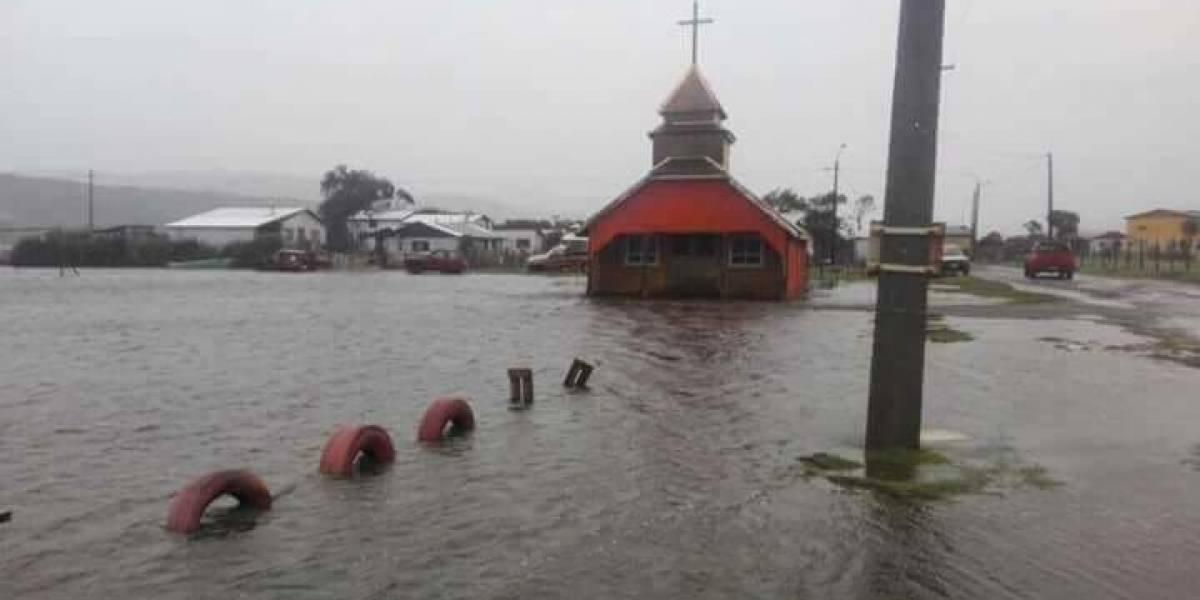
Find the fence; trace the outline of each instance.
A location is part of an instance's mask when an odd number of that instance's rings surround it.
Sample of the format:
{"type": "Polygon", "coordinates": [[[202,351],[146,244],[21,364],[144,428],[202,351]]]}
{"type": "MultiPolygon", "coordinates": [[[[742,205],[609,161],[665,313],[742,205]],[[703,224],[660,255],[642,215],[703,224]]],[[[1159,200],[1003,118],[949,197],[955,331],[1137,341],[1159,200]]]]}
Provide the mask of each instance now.
{"type": "Polygon", "coordinates": [[[1157,244],[1131,243],[1121,247],[1112,247],[1079,253],[1080,268],[1085,271],[1140,276],[1148,276],[1200,278],[1200,264],[1197,264],[1197,249],[1190,240],[1170,243],[1164,247],[1157,244]]]}

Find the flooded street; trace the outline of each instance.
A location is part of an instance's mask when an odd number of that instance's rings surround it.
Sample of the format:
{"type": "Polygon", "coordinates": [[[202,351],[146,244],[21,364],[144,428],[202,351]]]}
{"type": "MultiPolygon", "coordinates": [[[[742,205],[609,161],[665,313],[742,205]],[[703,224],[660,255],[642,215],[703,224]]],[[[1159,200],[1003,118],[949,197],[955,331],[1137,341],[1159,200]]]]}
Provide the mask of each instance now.
{"type": "Polygon", "coordinates": [[[1088,304],[1076,298],[1005,308],[999,300],[935,290],[932,308],[970,341],[928,344],[924,426],[956,433],[935,447],[954,459],[1037,467],[1054,485],[992,485],[984,492],[925,502],[845,489],[795,468],[799,457],[820,451],[861,457],[871,343],[873,283],[851,283],[793,304],[606,301],[584,299],[582,278],[476,274],[447,276],[375,272],[300,275],[231,271],[93,270],[62,279],[52,270],[0,270],[0,510],[13,510],[13,521],[0,526],[0,598],[563,598],[1190,598],[1200,557],[1200,370],[1178,360],[1160,360],[1157,333],[1176,326],[1187,332],[1196,304],[1164,293],[1154,316],[1135,317],[1143,298],[1123,289],[1079,295],[1128,305],[1088,304]],[[182,485],[209,470],[243,467],[260,474],[277,498],[269,513],[211,510],[202,533],[189,540],[163,530],[167,502],[182,485]],[[320,450],[336,423],[373,422],[388,428],[397,444],[397,462],[381,474],[349,481],[318,476],[320,450]],[[419,417],[432,398],[450,393],[470,397],[479,425],[474,434],[435,449],[413,442],[419,417]],[[506,368],[532,366],[538,395],[532,411],[508,411],[506,368]],[[566,393],[558,383],[575,355],[596,364],[590,391],[566,393]]]}

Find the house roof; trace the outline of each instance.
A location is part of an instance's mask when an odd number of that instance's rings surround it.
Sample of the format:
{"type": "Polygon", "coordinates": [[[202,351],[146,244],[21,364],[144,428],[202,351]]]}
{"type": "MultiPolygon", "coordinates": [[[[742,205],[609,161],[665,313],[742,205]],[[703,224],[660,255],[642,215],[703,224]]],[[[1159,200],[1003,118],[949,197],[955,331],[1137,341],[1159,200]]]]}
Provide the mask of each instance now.
{"type": "Polygon", "coordinates": [[[393,236],[403,238],[444,237],[462,237],[462,234],[452,230],[432,224],[417,222],[407,222],[399,225],[393,228],[384,229],[393,236]]]}
{"type": "Polygon", "coordinates": [[[402,221],[416,212],[416,208],[401,208],[376,211],[361,211],[351,216],[348,220],[355,221],[402,221]]]}
{"type": "Polygon", "coordinates": [[[401,237],[420,237],[419,232],[435,232],[441,235],[458,238],[493,239],[498,239],[503,237],[490,230],[473,223],[461,221],[441,222],[435,219],[427,219],[421,218],[429,215],[412,215],[412,216],[393,227],[383,229],[401,237]]]}
{"type": "Polygon", "coordinates": [[[1148,216],[1157,215],[1177,216],[1182,217],[1200,218],[1200,211],[1192,210],[1162,209],[1154,209],[1125,217],[1126,220],[1134,219],[1148,216]]]}
{"type": "Polygon", "coordinates": [[[735,188],[744,199],[778,225],[790,236],[806,240],[810,239],[808,233],[801,227],[787,220],[781,214],[742,185],[717,163],[706,157],[696,158],[669,158],[654,167],[651,172],[587,220],[579,233],[587,235],[596,221],[615,210],[628,200],[636,195],[638,191],[655,181],[684,180],[712,180],[723,181],[735,188]],[[680,161],[697,161],[707,161],[706,175],[689,174],[685,175],[675,174],[679,170],[671,164],[680,161]]]}
{"type": "Polygon", "coordinates": [[[415,214],[406,219],[406,223],[422,223],[449,232],[457,237],[467,237],[487,239],[495,239],[500,237],[491,230],[481,226],[476,222],[463,219],[467,215],[459,214],[415,214]]]}
{"type": "Polygon", "coordinates": [[[727,118],[726,113],[706,80],[694,64],[689,69],[681,81],[660,108],[660,114],[665,115],[675,113],[717,112],[722,120],[727,118]]]}
{"type": "Polygon", "coordinates": [[[306,212],[319,221],[319,217],[309,209],[296,207],[283,208],[275,207],[225,207],[211,210],[183,219],[166,224],[167,228],[255,228],[291,217],[302,212],[306,212]]]}
{"type": "Polygon", "coordinates": [[[1101,234],[1093,236],[1091,239],[1123,239],[1127,237],[1126,234],[1118,231],[1108,231],[1101,234]]]}

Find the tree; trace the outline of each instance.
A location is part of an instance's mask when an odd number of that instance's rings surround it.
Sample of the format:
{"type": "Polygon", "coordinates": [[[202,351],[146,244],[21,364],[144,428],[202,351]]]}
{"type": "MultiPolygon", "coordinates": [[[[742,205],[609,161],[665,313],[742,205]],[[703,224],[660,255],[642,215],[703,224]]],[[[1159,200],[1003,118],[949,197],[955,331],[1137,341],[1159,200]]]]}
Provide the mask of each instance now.
{"type": "Polygon", "coordinates": [[[1200,218],[1191,217],[1184,221],[1182,225],[1182,234],[1184,237],[1183,250],[1183,254],[1186,270],[1190,271],[1191,269],[1193,250],[1196,248],[1195,239],[1200,232],[1200,218]]]}
{"type": "Polygon", "coordinates": [[[1041,235],[1043,230],[1042,225],[1038,220],[1029,220],[1021,226],[1027,231],[1029,237],[1037,237],[1041,235]]]}
{"type": "Polygon", "coordinates": [[[1200,233],[1200,218],[1193,217],[1184,221],[1181,227],[1183,236],[1187,243],[1187,246],[1189,250],[1195,247],[1195,239],[1200,233]]]}
{"type": "Polygon", "coordinates": [[[398,189],[386,178],[378,177],[366,170],[349,170],[346,165],[340,165],[325,173],[321,181],[321,192],[324,199],[319,209],[327,231],[327,240],[329,248],[334,251],[347,251],[351,246],[347,225],[348,218],[361,211],[370,209],[375,202],[398,197],[411,204],[413,200],[412,196],[402,189],[398,189]]]}
{"type": "Polygon", "coordinates": [[[777,210],[782,213],[798,211],[803,211],[808,209],[808,202],[793,190],[789,188],[776,188],[768,193],[763,197],[763,201],[777,210]]]}
{"type": "Polygon", "coordinates": [[[1078,237],[1078,229],[1080,218],[1078,214],[1071,211],[1059,210],[1055,210],[1050,213],[1049,217],[1053,227],[1054,234],[1056,239],[1072,239],[1078,237]]]}
{"type": "Polygon", "coordinates": [[[845,256],[847,253],[841,252],[843,243],[842,234],[846,220],[839,216],[835,219],[833,212],[834,203],[841,205],[847,203],[847,198],[840,193],[835,197],[831,191],[823,195],[811,197],[808,201],[808,207],[803,222],[813,240],[814,256],[823,259],[829,256],[829,250],[834,244],[838,244],[839,255],[845,256]]]}
{"type": "Polygon", "coordinates": [[[973,260],[982,261],[990,261],[997,262],[1003,259],[1005,240],[1004,236],[998,231],[991,231],[979,240],[974,250],[973,260]]]}

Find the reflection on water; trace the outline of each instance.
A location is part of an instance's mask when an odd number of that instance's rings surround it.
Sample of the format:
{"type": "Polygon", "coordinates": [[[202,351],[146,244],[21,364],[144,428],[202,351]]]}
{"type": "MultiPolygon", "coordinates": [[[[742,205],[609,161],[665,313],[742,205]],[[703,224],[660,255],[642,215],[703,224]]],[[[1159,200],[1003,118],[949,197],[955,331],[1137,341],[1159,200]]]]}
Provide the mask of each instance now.
{"type": "MultiPolygon", "coordinates": [[[[0,597],[96,597],[419,598],[697,597],[1008,597],[1175,598],[1188,596],[1200,544],[1196,529],[1200,481],[1189,465],[1200,407],[1190,401],[1194,371],[1115,354],[1065,355],[1036,339],[1095,324],[957,320],[978,341],[928,349],[928,424],[968,434],[960,452],[1008,445],[1048,468],[1066,485],[931,503],[897,502],[797,475],[797,457],[821,451],[855,454],[863,431],[871,315],[767,303],[589,301],[579,279],[488,275],[443,277],[380,273],[298,275],[230,272],[91,271],[63,280],[46,271],[0,273],[0,309],[5,325],[0,364],[0,507],[16,510],[0,531],[0,597]],[[204,531],[190,541],[162,531],[167,502],[174,490],[208,469],[245,467],[258,472],[277,495],[274,509],[260,513],[231,508],[209,512],[204,531]],[[353,481],[317,476],[320,449],[336,424],[356,421],[383,424],[397,442],[397,463],[353,481]],[[451,393],[471,397],[479,426],[474,433],[433,447],[415,443],[416,422],[431,399],[451,393]],[[508,411],[506,368],[532,365],[538,399],[529,411],[508,411]],[[596,365],[588,392],[568,393],[558,383],[576,355],[596,365]]],[[[821,293],[857,297],[863,289],[851,285],[821,293]]]]}

